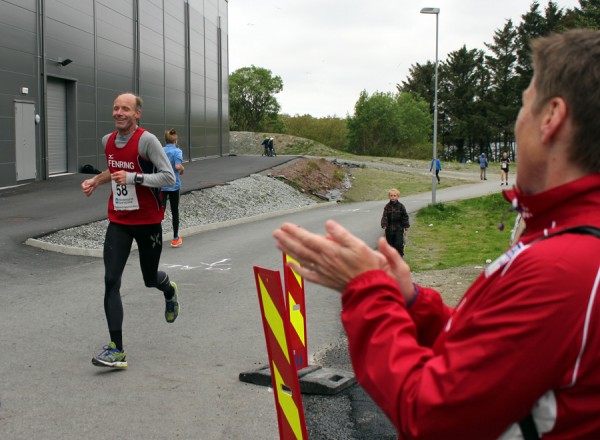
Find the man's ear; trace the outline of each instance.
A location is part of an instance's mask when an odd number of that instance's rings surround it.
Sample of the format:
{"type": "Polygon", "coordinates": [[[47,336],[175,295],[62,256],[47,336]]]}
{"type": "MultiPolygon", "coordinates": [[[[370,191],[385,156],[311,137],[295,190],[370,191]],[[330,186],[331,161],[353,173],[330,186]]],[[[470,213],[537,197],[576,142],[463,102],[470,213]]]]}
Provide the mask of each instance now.
{"type": "Polygon", "coordinates": [[[567,105],[563,98],[559,97],[552,98],[543,108],[544,115],[540,127],[542,139],[541,138],[543,144],[547,144],[554,138],[565,122],[567,115],[567,105]]]}

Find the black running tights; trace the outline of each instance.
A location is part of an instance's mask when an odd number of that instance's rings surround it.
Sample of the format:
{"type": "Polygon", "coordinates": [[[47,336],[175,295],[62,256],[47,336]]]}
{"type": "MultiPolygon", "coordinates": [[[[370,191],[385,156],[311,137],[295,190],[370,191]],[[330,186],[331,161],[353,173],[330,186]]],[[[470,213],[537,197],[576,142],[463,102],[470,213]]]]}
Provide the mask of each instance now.
{"type": "Polygon", "coordinates": [[[149,288],[154,287],[166,294],[171,293],[172,289],[168,275],[158,269],[162,248],[162,229],[161,224],[143,225],[124,225],[110,222],[107,229],[104,246],[105,288],[104,305],[109,331],[118,331],[122,330],[123,314],[123,308],[120,293],[121,279],[131,248],[134,238],[137,243],[139,251],[139,258],[145,286],[149,288]]]}

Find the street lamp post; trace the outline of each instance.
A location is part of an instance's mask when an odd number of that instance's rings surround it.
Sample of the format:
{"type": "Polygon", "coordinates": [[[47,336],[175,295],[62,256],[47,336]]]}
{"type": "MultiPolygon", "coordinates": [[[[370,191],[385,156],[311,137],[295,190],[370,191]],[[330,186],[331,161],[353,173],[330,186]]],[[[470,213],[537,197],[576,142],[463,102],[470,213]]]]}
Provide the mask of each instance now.
{"type": "MultiPolygon", "coordinates": [[[[426,7],[421,9],[420,13],[425,14],[434,14],[436,17],[436,42],[435,65],[435,73],[434,102],[434,111],[433,134],[433,167],[436,166],[437,133],[438,111],[438,97],[437,99],[438,90],[438,21],[440,10],[439,8],[426,7]]],[[[432,204],[436,204],[436,178],[434,172],[432,175],[432,204]]]]}

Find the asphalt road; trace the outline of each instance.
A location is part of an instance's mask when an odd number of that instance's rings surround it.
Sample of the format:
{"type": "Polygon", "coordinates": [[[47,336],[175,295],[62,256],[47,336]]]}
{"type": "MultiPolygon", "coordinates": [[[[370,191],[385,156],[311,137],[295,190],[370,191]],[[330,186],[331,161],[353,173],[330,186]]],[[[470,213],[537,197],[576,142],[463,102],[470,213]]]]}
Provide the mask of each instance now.
{"type": "MultiPolygon", "coordinates": [[[[164,301],[160,292],[144,288],[136,252],[132,253],[124,274],[121,291],[125,310],[124,336],[129,366],[124,372],[94,367],[90,361],[108,341],[103,309],[103,264],[101,259],[63,255],[39,250],[27,250],[30,259],[19,258],[11,271],[10,256],[2,264],[4,274],[0,315],[0,439],[77,439],[92,438],[165,439],[278,439],[273,394],[268,388],[239,382],[238,374],[266,364],[267,358],[252,267],[256,265],[272,269],[281,269],[281,256],[274,246],[270,233],[284,221],[292,221],[314,231],[322,231],[325,219],[334,218],[368,242],[374,244],[381,231],[377,228],[383,205],[381,201],[358,204],[329,206],[210,231],[187,237],[183,248],[164,248],[161,266],[180,287],[181,315],[173,325],[163,321],[164,301]]],[[[308,284],[306,291],[309,353],[324,352],[337,343],[343,333],[339,318],[340,303],[337,293],[308,284]]],[[[438,192],[438,201],[470,197],[499,191],[497,183],[478,183],[438,192]]],[[[430,203],[430,193],[402,198],[410,212],[430,203]]]]}

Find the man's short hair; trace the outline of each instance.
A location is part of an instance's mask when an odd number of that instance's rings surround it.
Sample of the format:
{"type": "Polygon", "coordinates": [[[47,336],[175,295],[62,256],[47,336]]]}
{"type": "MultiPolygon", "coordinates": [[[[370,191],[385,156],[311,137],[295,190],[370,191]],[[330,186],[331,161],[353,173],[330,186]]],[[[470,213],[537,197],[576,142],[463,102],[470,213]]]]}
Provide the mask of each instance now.
{"type": "Polygon", "coordinates": [[[131,95],[135,97],[135,109],[136,111],[140,111],[142,110],[143,102],[142,98],[138,95],[132,92],[124,92],[122,93],[121,93],[117,96],[127,95],[125,94],[131,95]]]}
{"type": "Polygon", "coordinates": [[[136,110],[142,110],[143,102],[142,98],[138,95],[134,95],[136,99],[136,110]]]}
{"type": "Polygon", "coordinates": [[[555,97],[560,97],[565,100],[573,126],[573,136],[571,140],[570,155],[569,159],[587,172],[600,173],[600,31],[588,30],[571,30],[561,34],[553,34],[547,37],[536,39],[531,43],[537,101],[534,105],[534,111],[539,112],[548,101],[555,97]]]}

